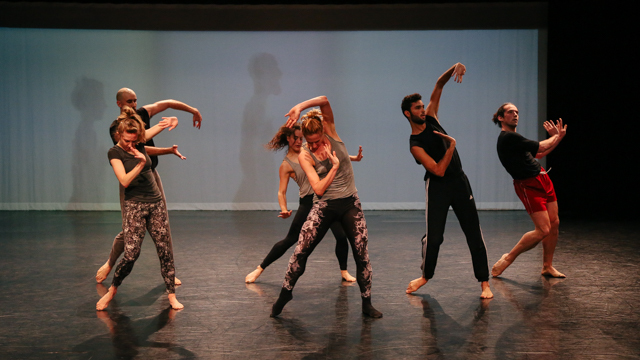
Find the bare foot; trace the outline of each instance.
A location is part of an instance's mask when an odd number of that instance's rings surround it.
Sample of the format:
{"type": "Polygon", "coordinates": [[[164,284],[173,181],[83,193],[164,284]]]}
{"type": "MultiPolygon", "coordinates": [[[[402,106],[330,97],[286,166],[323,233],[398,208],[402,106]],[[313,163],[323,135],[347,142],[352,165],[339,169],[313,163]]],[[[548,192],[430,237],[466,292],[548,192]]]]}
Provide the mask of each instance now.
{"type": "Polygon", "coordinates": [[[98,302],[96,306],[96,310],[100,310],[98,311],[104,310],[107,308],[110,302],[116,294],[117,292],[117,288],[113,286],[111,286],[108,291],[98,302]]]}
{"type": "Polygon", "coordinates": [[[176,298],[175,294],[168,294],[168,298],[170,302],[172,309],[179,310],[184,308],[184,304],[183,306],[176,298]]]}
{"type": "Polygon", "coordinates": [[[106,279],[112,268],[113,267],[109,266],[109,262],[108,261],[103,265],[101,266],[97,272],[96,277],[95,276],[97,283],[101,283],[106,279]]]}
{"type": "Polygon", "coordinates": [[[511,263],[506,260],[507,255],[509,254],[503,254],[499,261],[498,261],[494,264],[492,268],[491,273],[493,277],[497,277],[502,274],[502,273],[511,263]]]}
{"type": "Polygon", "coordinates": [[[494,296],[490,288],[489,282],[487,281],[481,282],[482,292],[480,297],[483,299],[490,299],[494,296]]]}
{"type": "Polygon", "coordinates": [[[344,281],[351,282],[355,282],[357,279],[351,275],[349,274],[347,270],[341,270],[341,274],[343,282],[344,281]]]}
{"type": "Polygon", "coordinates": [[[544,276],[550,276],[556,278],[564,278],[567,276],[557,270],[552,266],[549,267],[543,267],[541,274],[544,276]]]}
{"type": "Polygon", "coordinates": [[[428,280],[423,277],[421,277],[411,281],[407,288],[406,293],[408,294],[412,293],[416,291],[421,287],[425,285],[428,281],[428,280]]]}
{"type": "Polygon", "coordinates": [[[174,282],[175,285],[177,286],[182,285],[181,279],[180,281],[177,277],[175,277],[174,282]]]}
{"type": "Polygon", "coordinates": [[[258,266],[257,268],[246,276],[245,281],[247,283],[254,283],[258,278],[264,270],[261,266],[258,266]]]}

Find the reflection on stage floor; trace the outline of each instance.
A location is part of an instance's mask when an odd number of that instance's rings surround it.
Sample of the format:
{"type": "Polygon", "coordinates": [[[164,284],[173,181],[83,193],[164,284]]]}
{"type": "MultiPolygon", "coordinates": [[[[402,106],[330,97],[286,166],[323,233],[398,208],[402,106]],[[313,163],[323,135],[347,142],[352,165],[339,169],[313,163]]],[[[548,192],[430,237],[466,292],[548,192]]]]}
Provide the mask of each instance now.
{"type": "MultiPolygon", "coordinates": [[[[473,276],[469,251],[454,214],[450,213],[434,279],[411,296],[404,293],[409,281],[420,276],[420,239],[425,232],[424,211],[365,211],[369,232],[369,251],[373,269],[373,305],[385,314],[381,320],[362,317],[358,285],[342,281],[334,250],[335,241],[330,232],[316,249],[294,291],[294,297],[279,318],[269,318],[271,304],[277,299],[292,248],[285,256],[268,267],[255,284],[244,284],[244,277],[259,264],[275,242],[285,237],[290,221],[278,219],[276,212],[170,211],[177,276],[184,282],[175,293],[186,309],[170,310],[153,243],[147,235],[141,256],[106,311],[95,311],[95,304],[111,283],[112,273],[102,285],[95,282],[95,271],[106,261],[112,241],[121,228],[119,212],[4,212],[0,212],[0,280],[3,290],[0,296],[0,358],[5,359],[304,359],[639,359],[640,351],[640,274],[637,257],[640,253],[640,228],[637,224],[567,220],[562,220],[554,265],[568,277],[564,280],[540,276],[542,246],[522,255],[503,275],[490,281],[495,298],[481,301],[479,284],[473,276]]],[[[526,213],[519,211],[481,211],[480,218],[488,251],[490,266],[513,247],[522,234],[533,227],[526,213]]],[[[355,263],[349,258],[349,271],[355,274],[355,263]]]]}

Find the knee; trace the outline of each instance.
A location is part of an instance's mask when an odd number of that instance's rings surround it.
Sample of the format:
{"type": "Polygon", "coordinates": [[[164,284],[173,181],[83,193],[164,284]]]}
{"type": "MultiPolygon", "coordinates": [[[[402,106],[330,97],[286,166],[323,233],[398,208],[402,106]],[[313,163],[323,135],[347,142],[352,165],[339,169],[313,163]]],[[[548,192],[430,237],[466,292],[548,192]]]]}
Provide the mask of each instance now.
{"type": "Polygon", "coordinates": [[[547,236],[551,233],[551,226],[550,224],[546,224],[544,225],[539,227],[534,230],[538,233],[538,237],[541,239],[547,236]]]}
{"type": "Polygon", "coordinates": [[[123,257],[123,261],[128,262],[135,262],[139,256],[140,254],[140,249],[130,250],[132,251],[126,251],[126,248],[123,257]]]}
{"type": "Polygon", "coordinates": [[[434,246],[438,247],[443,243],[444,237],[442,236],[432,236],[426,235],[428,236],[424,237],[422,243],[428,247],[434,246]]]}
{"type": "Polygon", "coordinates": [[[550,225],[551,227],[551,231],[557,233],[558,231],[559,226],[560,222],[559,218],[556,217],[556,218],[552,220],[550,225]]]}

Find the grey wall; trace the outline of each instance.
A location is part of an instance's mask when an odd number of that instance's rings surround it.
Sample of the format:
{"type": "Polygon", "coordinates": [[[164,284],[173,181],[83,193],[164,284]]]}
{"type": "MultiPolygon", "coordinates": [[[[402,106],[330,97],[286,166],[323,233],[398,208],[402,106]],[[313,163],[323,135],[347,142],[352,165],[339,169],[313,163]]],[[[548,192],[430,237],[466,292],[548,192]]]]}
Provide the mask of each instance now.
{"type": "MultiPolygon", "coordinates": [[[[164,156],[159,165],[171,209],[276,209],[277,168],[284,153],[271,154],[262,148],[284,121],[284,114],[296,103],[318,95],[328,95],[335,113],[338,132],[353,153],[362,144],[366,158],[355,166],[356,182],[365,209],[403,209],[424,207],[423,169],[414,162],[408,150],[409,125],[398,109],[403,96],[418,91],[427,99],[438,76],[459,60],[469,69],[461,85],[451,81],[445,88],[438,116],[448,133],[457,139],[464,168],[470,178],[479,208],[502,209],[520,207],[511,187],[511,180],[499,164],[494,148],[498,130],[490,121],[491,114],[505,101],[517,103],[523,120],[517,131],[530,138],[538,137],[538,30],[370,31],[292,32],[223,32],[22,29],[0,28],[1,160],[0,209],[118,209],[117,182],[105,155],[111,145],[106,128],[118,114],[114,93],[123,86],[136,90],[139,106],[170,97],[197,107],[205,117],[201,130],[193,129],[189,114],[167,111],[162,116],[175,115],[182,121],[177,129],[157,136],[158,146],[179,145],[187,160],[164,156]]],[[[292,181],[287,197],[295,209],[297,188],[292,181]]]]}

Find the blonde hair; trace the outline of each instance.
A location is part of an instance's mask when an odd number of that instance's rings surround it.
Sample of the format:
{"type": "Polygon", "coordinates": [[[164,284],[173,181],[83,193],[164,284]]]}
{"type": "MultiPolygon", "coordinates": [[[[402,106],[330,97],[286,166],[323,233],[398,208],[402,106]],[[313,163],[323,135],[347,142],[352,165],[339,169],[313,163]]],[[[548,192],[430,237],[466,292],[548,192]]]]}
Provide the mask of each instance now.
{"type": "Polygon", "coordinates": [[[312,109],[305,114],[302,118],[302,131],[304,136],[307,136],[319,133],[323,133],[322,114],[320,110],[316,109],[312,109]]]}
{"type": "Polygon", "coordinates": [[[117,133],[121,135],[125,133],[130,133],[139,135],[137,141],[140,143],[146,143],[146,139],[145,128],[144,124],[142,120],[132,108],[128,106],[123,106],[121,114],[117,119],[118,123],[117,129],[117,133]]]}

